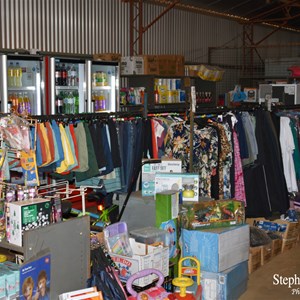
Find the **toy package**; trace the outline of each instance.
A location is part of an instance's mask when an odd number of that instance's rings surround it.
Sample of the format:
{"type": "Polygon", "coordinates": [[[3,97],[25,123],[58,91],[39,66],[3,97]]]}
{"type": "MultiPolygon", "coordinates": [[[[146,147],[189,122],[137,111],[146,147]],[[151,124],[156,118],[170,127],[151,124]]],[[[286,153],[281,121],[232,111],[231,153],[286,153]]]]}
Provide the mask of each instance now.
{"type": "Polygon", "coordinates": [[[180,215],[179,213],[180,223],[182,228],[196,230],[200,229],[216,228],[237,225],[243,224],[245,221],[245,211],[243,202],[230,199],[232,200],[220,200],[206,201],[195,203],[191,202],[183,203],[181,206],[180,215]]]}

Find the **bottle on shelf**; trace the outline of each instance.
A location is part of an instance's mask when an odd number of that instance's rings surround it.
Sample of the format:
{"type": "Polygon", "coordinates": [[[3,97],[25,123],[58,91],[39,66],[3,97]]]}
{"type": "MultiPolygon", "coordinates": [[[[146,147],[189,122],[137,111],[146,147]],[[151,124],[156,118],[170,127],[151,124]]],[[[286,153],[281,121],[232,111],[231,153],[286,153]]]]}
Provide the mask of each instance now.
{"type": "Polygon", "coordinates": [[[14,69],[14,74],[15,86],[18,87],[22,87],[22,67],[21,69],[20,65],[19,62],[16,63],[16,67],[14,69]]]}
{"type": "Polygon", "coordinates": [[[23,97],[22,93],[18,93],[18,113],[20,113],[20,114],[24,112],[25,111],[25,107],[23,99],[23,97]]]}
{"type": "Polygon", "coordinates": [[[154,102],[155,104],[159,104],[159,95],[157,87],[156,87],[154,91],[154,102]]]}
{"type": "Polygon", "coordinates": [[[62,94],[60,94],[56,96],[55,105],[56,103],[56,113],[61,114],[63,113],[63,99],[61,95],[62,94]]]}
{"type": "Polygon", "coordinates": [[[70,85],[72,86],[76,86],[77,84],[77,71],[75,65],[72,65],[71,69],[70,70],[70,85]]]}
{"type": "Polygon", "coordinates": [[[7,73],[8,77],[8,87],[13,87],[15,86],[14,73],[14,67],[13,62],[10,62],[10,63],[8,67],[8,75],[7,73]]]}
{"type": "Polygon", "coordinates": [[[78,91],[74,91],[73,93],[74,101],[74,113],[77,113],[75,114],[79,113],[79,96],[78,91]]]}
{"type": "Polygon", "coordinates": [[[65,64],[62,64],[61,73],[61,85],[63,86],[67,86],[67,70],[65,64]]]}
{"type": "Polygon", "coordinates": [[[7,111],[10,112],[12,111],[13,107],[12,95],[9,95],[8,100],[7,107],[7,111]]]}
{"type": "Polygon", "coordinates": [[[61,69],[59,64],[56,64],[55,69],[55,85],[58,86],[62,85],[61,82],[61,69]]]}
{"type": "Polygon", "coordinates": [[[27,93],[28,92],[24,92],[23,97],[24,106],[24,110],[29,114],[31,114],[31,104],[30,99],[27,93]]]}

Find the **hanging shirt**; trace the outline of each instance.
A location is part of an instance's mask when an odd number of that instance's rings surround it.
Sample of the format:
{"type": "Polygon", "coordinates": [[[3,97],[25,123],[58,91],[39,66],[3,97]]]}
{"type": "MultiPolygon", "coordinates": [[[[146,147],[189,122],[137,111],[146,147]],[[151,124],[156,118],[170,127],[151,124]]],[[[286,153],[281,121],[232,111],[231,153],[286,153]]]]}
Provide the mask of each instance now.
{"type": "Polygon", "coordinates": [[[67,171],[69,166],[73,165],[74,163],[74,156],[73,156],[69,140],[67,134],[63,125],[61,124],[59,124],[59,128],[61,136],[62,145],[64,154],[64,160],[62,161],[60,166],[56,168],[56,172],[58,173],[62,173],[67,171]]]}
{"type": "Polygon", "coordinates": [[[234,165],[235,173],[234,171],[235,177],[234,175],[235,187],[235,192],[234,197],[236,200],[243,201],[245,204],[245,208],[247,204],[246,201],[246,197],[244,179],[244,178],[241,159],[238,139],[236,131],[234,129],[233,133],[234,149],[234,159],[235,167],[234,165]]]}
{"type": "Polygon", "coordinates": [[[88,152],[86,136],[85,130],[82,122],[79,122],[74,128],[75,135],[78,142],[77,144],[78,146],[78,154],[79,168],[73,171],[80,172],[86,172],[88,169],[89,168],[88,163],[88,152]]]}
{"type": "Polygon", "coordinates": [[[294,141],[290,125],[290,119],[287,117],[280,117],[280,134],[279,138],[280,140],[281,152],[283,163],[284,174],[287,187],[288,191],[291,192],[298,192],[298,188],[296,178],[295,168],[293,158],[293,154],[295,147],[294,141]]]}
{"type": "Polygon", "coordinates": [[[212,127],[199,128],[195,123],[193,130],[193,141],[190,143],[190,124],[184,121],[185,122],[177,122],[172,124],[169,128],[166,140],[165,152],[168,157],[182,160],[182,167],[185,172],[189,172],[189,165],[190,147],[193,146],[193,171],[199,173],[200,191],[199,190],[200,196],[207,197],[211,197],[211,176],[216,173],[216,168],[218,164],[218,137],[216,129],[212,127]]]}

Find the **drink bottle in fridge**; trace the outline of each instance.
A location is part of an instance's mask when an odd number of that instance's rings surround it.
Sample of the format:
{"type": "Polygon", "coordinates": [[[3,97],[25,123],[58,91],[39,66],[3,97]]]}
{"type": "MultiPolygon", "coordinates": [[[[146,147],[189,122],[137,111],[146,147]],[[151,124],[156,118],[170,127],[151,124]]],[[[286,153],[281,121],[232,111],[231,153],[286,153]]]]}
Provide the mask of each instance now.
{"type": "Polygon", "coordinates": [[[58,57],[46,57],[49,64],[49,76],[48,80],[50,83],[50,110],[51,114],[71,114],[82,113],[86,111],[85,105],[86,93],[86,57],[80,55],[71,57],[64,56],[58,57]]]}
{"type": "Polygon", "coordinates": [[[89,60],[87,64],[88,73],[87,90],[88,97],[87,108],[88,112],[114,112],[118,111],[118,107],[119,83],[119,63],[117,62],[100,61],[94,60],[89,60]]]}
{"type": "Polygon", "coordinates": [[[44,84],[45,80],[44,67],[45,66],[44,57],[40,55],[22,54],[14,54],[7,53],[3,54],[0,54],[0,65],[1,69],[0,78],[0,89],[1,111],[5,113],[13,112],[13,111],[28,115],[40,115],[45,113],[45,103],[44,84]],[[19,99],[23,99],[21,103],[19,103],[19,99]]]}

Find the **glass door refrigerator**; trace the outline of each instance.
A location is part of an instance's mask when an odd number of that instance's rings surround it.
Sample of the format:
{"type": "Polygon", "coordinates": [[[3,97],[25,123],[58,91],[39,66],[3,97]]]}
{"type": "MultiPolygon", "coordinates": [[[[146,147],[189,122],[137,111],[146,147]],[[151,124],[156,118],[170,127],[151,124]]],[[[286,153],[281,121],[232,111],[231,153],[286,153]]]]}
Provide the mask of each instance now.
{"type": "Polygon", "coordinates": [[[87,57],[66,57],[50,56],[46,59],[49,66],[49,78],[47,79],[50,89],[50,114],[73,114],[82,113],[87,111],[86,79],[86,75],[87,57]]]}
{"type": "Polygon", "coordinates": [[[88,93],[87,110],[89,112],[114,112],[119,111],[119,103],[118,99],[119,95],[119,63],[117,62],[100,61],[94,60],[89,60],[87,63],[87,71],[88,76],[87,81],[87,89],[88,93]]]}
{"type": "Polygon", "coordinates": [[[1,69],[0,76],[1,83],[0,81],[1,89],[0,87],[1,112],[6,113],[15,111],[21,114],[26,113],[30,115],[40,115],[44,113],[44,104],[45,100],[44,95],[44,81],[45,77],[44,66],[44,57],[39,55],[15,54],[0,54],[1,58],[0,65],[1,69]]]}

